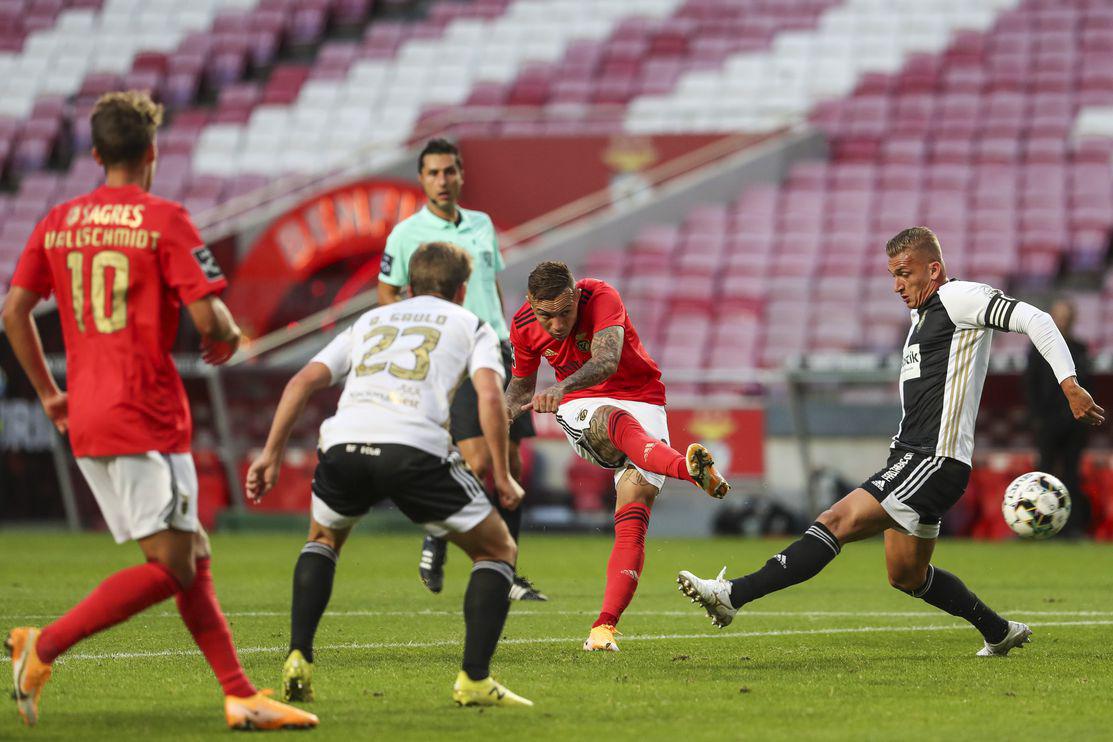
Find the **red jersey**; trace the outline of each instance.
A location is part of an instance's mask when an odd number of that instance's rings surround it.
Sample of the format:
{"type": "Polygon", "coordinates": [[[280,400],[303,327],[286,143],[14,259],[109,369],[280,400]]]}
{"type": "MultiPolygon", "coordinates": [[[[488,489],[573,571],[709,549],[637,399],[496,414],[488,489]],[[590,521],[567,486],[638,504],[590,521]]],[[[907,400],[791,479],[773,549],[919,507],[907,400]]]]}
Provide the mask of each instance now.
{"type": "Polygon", "coordinates": [[[70,440],[75,456],[111,456],[146,452],[181,453],[190,450],[191,420],[185,388],[169,353],[176,336],[181,306],[223,289],[227,282],[182,205],[150,195],[138,186],[104,187],[54,208],[35,228],[19,260],[12,283],[45,297],[55,293],[66,350],[70,440]]]}
{"type": "Polygon", "coordinates": [[[583,366],[591,357],[591,344],[595,333],[607,327],[620,326],[624,329],[623,347],[618,367],[614,374],[598,385],[565,394],[564,400],[603,397],[662,405],[666,403],[665,387],[660,379],[661,372],[642,344],[617,290],[601,280],[586,278],[575,283],[581,292],[576,323],[571,333],[562,341],[554,338],[540,326],[528,301],[513,317],[510,339],[514,352],[513,376],[528,377],[537,371],[542,356],[554,368],[557,380],[563,380],[583,366]]]}

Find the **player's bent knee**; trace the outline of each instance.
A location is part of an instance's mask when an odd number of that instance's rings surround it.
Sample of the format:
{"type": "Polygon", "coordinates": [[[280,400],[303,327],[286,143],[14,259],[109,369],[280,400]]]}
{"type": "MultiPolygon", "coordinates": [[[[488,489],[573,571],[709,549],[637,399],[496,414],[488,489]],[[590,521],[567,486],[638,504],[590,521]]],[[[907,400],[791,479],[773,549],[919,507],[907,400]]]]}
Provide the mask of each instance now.
{"type": "Polygon", "coordinates": [[[178,583],[182,590],[188,590],[192,585],[196,577],[196,567],[193,559],[187,559],[162,557],[155,560],[171,574],[178,583]]]}
{"type": "Polygon", "coordinates": [[[601,405],[592,413],[591,424],[606,426],[609,421],[610,416],[615,412],[619,411],[619,408],[612,405],[601,405]]]}
{"type": "Polygon", "coordinates": [[[200,559],[211,557],[211,546],[209,538],[206,532],[203,528],[199,528],[194,534],[193,539],[193,555],[195,560],[200,559]]]}
{"type": "Polygon", "coordinates": [[[890,585],[896,589],[911,595],[923,586],[926,579],[927,573],[926,568],[921,570],[910,568],[890,568],[888,572],[888,577],[890,585]]]}
{"type": "Polygon", "coordinates": [[[349,530],[338,530],[330,529],[319,524],[312,520],[308,537],[306,542],[315,543],[319,543],[326,546],[338,555],[346,539],[349,530]]]}
{"type": "Polygon", "coordinates": [[[490,552],[495,555],[495,559],[506,562],[512,565],[516,563],[518,550],[517,545],[510,535],[508,531],[504,531],[499,537],[493,540],[489,547],[490,552]]]}
{"type": "Polygon", "coordinates": [[[823,525],[842,543],[851,530],[850,519],[847,514],[838,511],[834,509],[828,509],[819,515],[816,520],[823,525]]]}

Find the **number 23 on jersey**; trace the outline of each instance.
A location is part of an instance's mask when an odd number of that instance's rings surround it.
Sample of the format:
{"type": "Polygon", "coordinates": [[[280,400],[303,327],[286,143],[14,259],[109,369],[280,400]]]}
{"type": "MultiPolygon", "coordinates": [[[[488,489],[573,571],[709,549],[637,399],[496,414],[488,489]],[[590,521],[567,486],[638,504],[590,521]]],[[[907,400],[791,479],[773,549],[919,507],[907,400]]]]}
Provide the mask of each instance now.
{"type": "Polygon", "coordinates": [[[367,350],[355,371],[357,376],[364,376],[386,371],[397,378],[412,381],[426,380],[430,369],[430,354],[436,347],[441,337],[441,331],[427,326],[412,326],[400,331],[397,327],[390,325],[380,325],[373,328],[363,336],[363,341],[367,342],[376,337],[378,341],[367,350]],[[424,338],[419,345],[409,351],[415,356],[415,366],[410,368],[391,362],[368,363],[372,357],[385,351],[400,337],[417,336],[424,338]]]}

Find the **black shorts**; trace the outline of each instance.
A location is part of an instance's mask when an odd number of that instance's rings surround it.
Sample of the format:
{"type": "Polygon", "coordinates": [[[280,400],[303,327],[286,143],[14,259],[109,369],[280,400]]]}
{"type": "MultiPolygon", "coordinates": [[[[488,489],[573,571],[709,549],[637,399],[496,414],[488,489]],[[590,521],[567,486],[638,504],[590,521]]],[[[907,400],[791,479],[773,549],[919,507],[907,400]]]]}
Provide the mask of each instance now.
{"type": "Polygon", "coordinates": [[[885,468],[870,477],[859,486],[876,498],[889,515],[899,524],[904,532],[924,539],[938,538],[942,515],[962,498],[970,476],[970,466],[951,458],[930,456],[902,449],[893,448],[885,468]]]}
{"type": "MultiPolygon", "coordinates": [[[[482,437],[483,433],[480,425],[477,394],[469,377],[465,377],[456,392],[450,407],[450,433],[453,441],[457,442],[471,438],[482,437]]],[[[522,414],[511,423],[509,431],[509,440],[517,442],[536,435],[530,414],[522,414]]],[[[508,341],[502,341],[501,347],[506,383],[508,384],[511,377],[511,349],[508,341]]]]}
{"type": "Polygon", "coordinates": [[[318,462],[312,483],[314,520],[328,528],[350,528],[376,503],[389,498],[413,522],[423,525],[434,536],[442,536],[449,532],[466,532],[483,520],[491,510],[491,505],[482,487],[457,454],[442,458],[413,447],[399,444],[348,443],[335,445],[324,452],[318,452],[318,462]]]}

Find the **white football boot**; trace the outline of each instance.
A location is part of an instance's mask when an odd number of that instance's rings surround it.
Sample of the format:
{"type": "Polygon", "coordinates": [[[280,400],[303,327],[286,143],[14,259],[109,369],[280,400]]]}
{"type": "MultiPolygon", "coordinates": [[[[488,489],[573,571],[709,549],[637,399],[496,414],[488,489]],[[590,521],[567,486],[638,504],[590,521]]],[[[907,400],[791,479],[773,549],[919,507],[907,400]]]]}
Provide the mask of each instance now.
{"type": "Polygon", "coordinates": [[[1009,620],[1008,625],[1008,630],[1004,639],[996,644],[985,642],[984,647],[977,652],[977,656],[989,657],[994,656],[1006,656],[1011,649],[1018,648],[1029,642],[1032,632],[1026,624],[1009,620]]]}
{"type": "Polygon", "coordinates": [[[732,606],[730,599],[732,584],[725,579],[726,567],[724,566],[715,580],[702,579],[687,571],[680,571],[677,578],[678,589],[695,603],[702,605],[711,619],[712,624],[720,628],[724,628],[731,623],[738,610],[732,606]]]}

